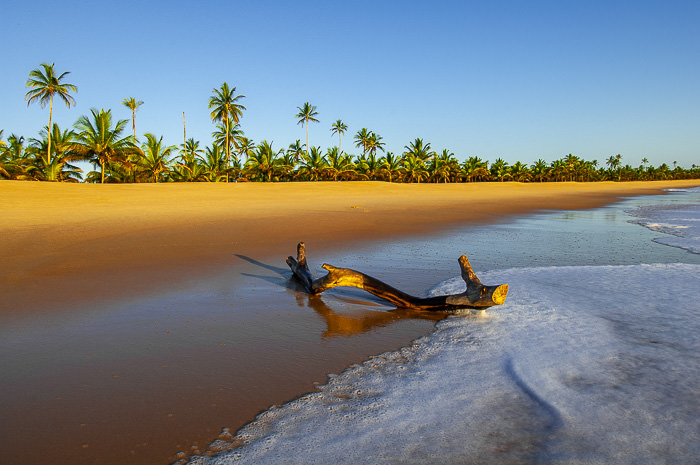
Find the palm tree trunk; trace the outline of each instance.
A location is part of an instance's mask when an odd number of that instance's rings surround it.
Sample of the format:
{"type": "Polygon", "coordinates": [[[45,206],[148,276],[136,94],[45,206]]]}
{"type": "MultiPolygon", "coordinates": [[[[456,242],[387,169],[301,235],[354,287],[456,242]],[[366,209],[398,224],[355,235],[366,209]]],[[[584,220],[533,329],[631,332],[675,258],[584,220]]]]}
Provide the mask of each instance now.
{"type": "Polygon", "coordinates": [[[308,123],[309,121],[307,117],[306,122],[306,146],[307,156],[309,156],[309,144],[308,127],[308,123]]]}
{"type": "Polygon", "coordinates": [[[51,161],[51,138],[52,114],[53,94],[52,92],[50,99],[50,115],[49,117],[48,136],[47,161],[47,165],[50,165],[51,161]]]}
{"type": "Polygon", "coordinates": [[[230,152],[229,133],[229,121],[227,116],[226,121],[226,154],[227,152],[226,159],[226,165],[225,169],[226,173],[226,181],[228,184],[229,180],[228,177],[229,177],[228,173],[229,163],[230,152]]]}
{"type": "Polygon", "coordinates": [[[132,120],[133,138],[134,144],[136,144],[136,140],[135,125],[135,106],[132,110],[132,120]]]}
{"type": "Polygon", "coordinates": [[[104,162],[101,162],[101,184],[105,183],[104,182],[104,172],[105,168],[104,166],[104,162]]]}

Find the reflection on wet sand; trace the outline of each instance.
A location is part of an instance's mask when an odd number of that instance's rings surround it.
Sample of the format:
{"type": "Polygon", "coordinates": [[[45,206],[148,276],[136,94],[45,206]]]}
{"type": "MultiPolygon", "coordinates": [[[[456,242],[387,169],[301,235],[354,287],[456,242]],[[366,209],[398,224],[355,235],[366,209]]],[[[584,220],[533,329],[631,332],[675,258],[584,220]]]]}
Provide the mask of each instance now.
{"type": "MultiPolygon", "coordinates": [[[[348,312],[335,311],[319,296],[298,293],[296,297],[297,303],[301,306],[305,305],[311,308],[324,318],[327,328],[321,337],[328,338],[341,336],[349,337],[370,331],[376,328],[387,326],[403,319],[417,319],[439,321],[446,317],[448,313],[432,312],[423,312],[412,310],[398,309],[380,310],[355,310],[348,312]]],[[[373,302],[352,301],[354,304],[377,305],[373,302]]]]}

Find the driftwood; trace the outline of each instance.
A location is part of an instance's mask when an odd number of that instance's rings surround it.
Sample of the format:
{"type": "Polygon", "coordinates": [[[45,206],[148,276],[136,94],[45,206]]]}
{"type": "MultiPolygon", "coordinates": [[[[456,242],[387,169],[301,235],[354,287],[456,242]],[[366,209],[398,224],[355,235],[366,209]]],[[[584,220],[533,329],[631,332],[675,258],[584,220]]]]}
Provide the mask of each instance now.
{"type": "Polygon", "coordinates": [[[328,264],[322,266],[329,274],[314,280],[307,265],[305,247],[304,243],[300,242],[297,247],[297,258],[288,257],[286,261],[294,274],[302,283],[308,293],[316,295],[334,287],[345,286],[362,289],[393,304],[398,308],[435,311],[467,308],[478,309],[483,309],[496,305],[500,305],[505,302],[508,290],[508,285],[486,286],[482,284],[474,272],[466,256],[462,255],[459,259],[461,274],[467,286],[466,291],[460,294],[422,298],[412,296],[392,287],[377,279],[355,270],[344,268],[338,268],[328,264]]]}

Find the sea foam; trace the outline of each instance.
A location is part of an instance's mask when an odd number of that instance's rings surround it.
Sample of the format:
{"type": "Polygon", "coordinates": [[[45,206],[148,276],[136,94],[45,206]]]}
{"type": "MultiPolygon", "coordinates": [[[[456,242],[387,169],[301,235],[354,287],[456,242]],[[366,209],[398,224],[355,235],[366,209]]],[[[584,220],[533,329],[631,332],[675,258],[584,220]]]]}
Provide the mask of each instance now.
{"type": "MultiPolygon", "coordinates": [[[[700,266],[685,264],[619,266],[522,268],[482,273],[484,282],[509,282],[511,291],[506,304],[490,312],[457,314],[438,324],[434,333],[397,352],[383,354],[345,371],[316,392],[264,413],[229,442],[245,445],[216,457],[195,457],[191,464],[271,463],[520,463],[540,460],[573,463],[690,463],[700,455],[700,325],[697,291],[700,287],[700,266]]],[[[433,294],[458,293],[465,284],[456,278],[440,285],[433,294]]],[[[225,447],[221,440],[213,449],[225,447]]]]}
{"type": "MultiPolygon", "coordinates": [[[[580,266],[517,268],[477,272],[484,283],[508,283],[511,290],[505,305],[482,312],[462,312],[438,323],[433,333],[400,350],[376,356],[331,378],[317,391],[263,413],[233,437],[225,432],[210,448],[210,456],[191,457],[190,463],[213,465],[237,464],[475,463],[609,463],[628,464],[697,463],[700,447],[700,264],[671,263],[616,266],[580,266]]],[[[664,234],[655,241],[698,253],[698,190],[684,191],[683,202],[673,201],[633,209],[634,222],[664,234]]],[[[432,289],[432,295],[459,293],[465,288],[461,278],[453,278],[432,289]]]]}

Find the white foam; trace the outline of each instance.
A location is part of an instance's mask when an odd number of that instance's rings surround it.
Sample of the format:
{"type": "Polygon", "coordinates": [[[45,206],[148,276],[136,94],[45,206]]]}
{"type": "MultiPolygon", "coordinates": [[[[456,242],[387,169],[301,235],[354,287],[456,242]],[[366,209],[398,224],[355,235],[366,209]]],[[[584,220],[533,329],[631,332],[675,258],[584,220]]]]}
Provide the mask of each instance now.
{"type": "Polygon", "coordinates": [[[626,212],[640,219],[630,221],[665,235],[654,239],[655,242],[666,245],[681,248],[693,253],[700,254],[700,204],[663,204],[646,206],[626,212]]]}
{"type": "MultiPolygon", "coordinates": [[[[700,265],[674,264],[621,266],[524,268],[478,273],[485,283],[509,282],[511,292],[505,305],[487,312],[455,315],[441,322],[434,333],[397,352],[380,355],[345,371],[316,392],[264,413],[231,440],[221,439],[213,449],[220,450],[237,441],[246,445],[215,457],[194,457],[190,463],[219,465],[241,463],[269,464],[444,463],[521,463],[535,461],[574,463],[692,463],[700,456],[700,369],[700,265]]],[[[457,278],[436,287],[434,294],[456,293],[465,285],[457,278]]]]}

